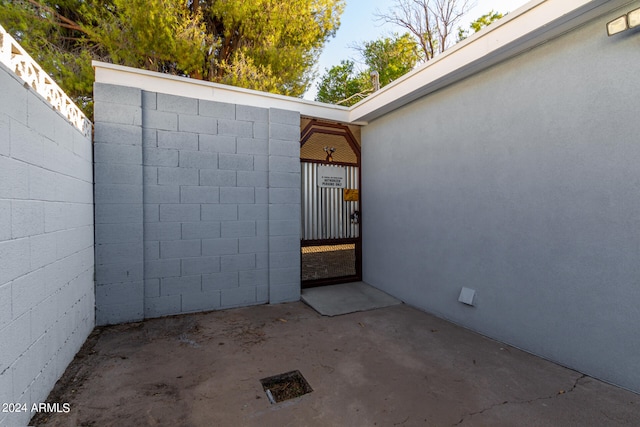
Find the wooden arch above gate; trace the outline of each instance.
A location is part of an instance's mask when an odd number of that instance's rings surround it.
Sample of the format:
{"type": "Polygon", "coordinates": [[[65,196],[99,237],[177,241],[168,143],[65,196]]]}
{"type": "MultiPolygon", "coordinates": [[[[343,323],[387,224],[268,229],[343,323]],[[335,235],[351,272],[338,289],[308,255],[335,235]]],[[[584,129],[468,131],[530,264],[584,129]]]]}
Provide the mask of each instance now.
{"type": "Polygon", "coordinates": [[[324,122],[314,119],[307,119],[308,123],[302,129],[300,142],[301,146],[300,159],[306,162],[329,163],[337,165],[360,166],[360,143],[350,126],[338,123],[324,122]]]}

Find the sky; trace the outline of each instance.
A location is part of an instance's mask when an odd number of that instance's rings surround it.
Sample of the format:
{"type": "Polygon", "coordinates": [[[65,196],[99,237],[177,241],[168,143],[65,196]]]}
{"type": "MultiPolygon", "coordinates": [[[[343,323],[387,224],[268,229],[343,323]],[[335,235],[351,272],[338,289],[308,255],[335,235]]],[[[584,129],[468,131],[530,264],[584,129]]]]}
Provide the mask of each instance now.
{"type": "MultiPolygon", "coordinates": [[[[352,44],[375,40],[381,37],[387,36],[395,32],[404,32],[402,28],[376,21],[374,15],[377,10],[384,13],[395,3],[391,0],[346,0],[346,6],[341,18],[341,25],[335,37],[329,40],[325,46],[318,62],[318,75],[321,76],[325,70],[339,64],[341,60],[346,59],[355,60],[357,65],[359,59],[357,52],[348,47],[352,44]]],[[[470,22],[492,10],[504,13],[514,11],[530,0],[474,0],[475,6],[469,12],[460,26],[467,29],[470,22]]],[[[317,90],[317,79],[304,96],[305,99],[314,100],[317,90]]]]}

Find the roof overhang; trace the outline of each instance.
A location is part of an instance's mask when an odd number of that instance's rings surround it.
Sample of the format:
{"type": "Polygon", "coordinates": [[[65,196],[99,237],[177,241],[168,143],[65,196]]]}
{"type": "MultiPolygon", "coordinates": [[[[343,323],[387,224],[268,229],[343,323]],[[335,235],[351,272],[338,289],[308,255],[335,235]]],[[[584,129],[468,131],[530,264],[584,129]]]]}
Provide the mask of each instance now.
{"type": "MultiPolygon", "coordinates": [[[[632,3],[637,0],[533,0],[486,28],[452,47],[445,52],[363,100],[350,108],[186,78],[99,62],[93,62],[97,82],[140,88],[149,91],[209,100],[267,108],[276,108],[298,111],[304,116],[353,124],[364,124],[411,102],[551,40],[591,20],[632,3]]],[[[607,35],[603,22],[603,36],[607,35]]]]}
{"type": "MultiPolygon", "coordinates": [[[[479,72],[489,67],[547,42],[597,17],[634,2],[631,0],[534,0],[507,15],[502,19],[452,47],[437,57],[373,94],[352,107],[350,117],[354,121],[370,121],[411,102],[479,72]]],[[[602,37],[606,37],[604,22],[602,37]]]]}

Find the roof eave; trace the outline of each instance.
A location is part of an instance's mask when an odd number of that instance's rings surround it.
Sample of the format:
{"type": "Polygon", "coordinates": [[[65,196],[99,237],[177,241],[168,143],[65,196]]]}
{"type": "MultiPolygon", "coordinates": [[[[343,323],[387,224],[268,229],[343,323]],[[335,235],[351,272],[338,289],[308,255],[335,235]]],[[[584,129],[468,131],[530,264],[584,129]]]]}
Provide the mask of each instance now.
{"type": "Polygon", "coordinates": [[[601,15],[631,2],[630,0],[533,0],[499,21],[451,48],[442,54],[353,106],[350,111],[349,120],[368,122],[403,106],[415,100],[445,87],[560,36],[568,31],[601,15]]]}

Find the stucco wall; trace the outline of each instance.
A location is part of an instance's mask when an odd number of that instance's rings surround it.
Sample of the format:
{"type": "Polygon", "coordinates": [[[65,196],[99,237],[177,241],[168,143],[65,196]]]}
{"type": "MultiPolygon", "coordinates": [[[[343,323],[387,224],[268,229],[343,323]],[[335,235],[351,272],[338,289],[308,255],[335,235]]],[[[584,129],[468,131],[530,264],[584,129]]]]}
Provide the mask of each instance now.
{"type": "Polygon", "coordinates": [[[426,97],[363,127],[362,171],[363,189],[363,268],[365,281],[409,303],[482,333],[609,382],[640,392],[640,261],[640,147],[638,133],[640,55],[638,30],[611,37],[606,36],[605,23],[618,14],[601,18],[545,44],[426,97]],[[475,307],[466,306],[457,301],[462,286],[476,290],[475,307]]]}
{"type": "Polygon", "coordinates": [[[26,425],[31,417],[31,403],[43,402],[94,326],[94,285],[92,151],[90,138],[86,137],[4,66],[0,63],[0,86],[3,92],[0,107],[0,402],[26,404],[27,412],[8,413],[0,411],[0,425],[26,425]]]}
{"type": "Polygon", "coordinates": [[[96,262],[97,276],[96,303],[98,324],[116,323],[172,314],[210,310],[271,302],[299,300],[299,238],[300,192],[299,148],[300,116],[298,112],[244,106],[150,92],[135,88],[98,83],[95,87],[96,262]]]}

